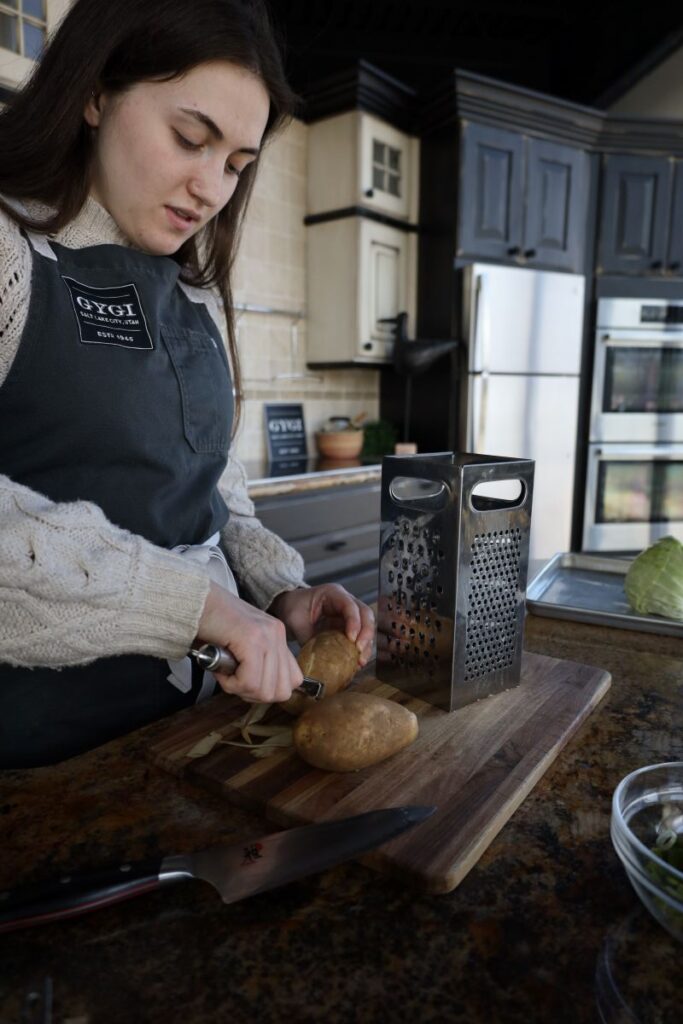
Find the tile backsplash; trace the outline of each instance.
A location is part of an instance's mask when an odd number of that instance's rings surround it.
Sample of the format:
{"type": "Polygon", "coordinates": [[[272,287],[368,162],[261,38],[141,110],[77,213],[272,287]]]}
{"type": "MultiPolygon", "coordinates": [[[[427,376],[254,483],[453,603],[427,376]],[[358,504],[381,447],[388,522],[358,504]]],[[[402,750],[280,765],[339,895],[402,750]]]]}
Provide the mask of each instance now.
{"type": "Polygon", "coordinates": [[[303,221],[306,213],[306,160],[307,126],[295,120],[275,140],[271,141],[264,152],[246,220],[233,280],[235,305],[259,306],[282,311],[278,313],[237,312],[238,340],[243,377],[244,401],[242,420],[234,449],[241,460],[261,459],[266,453],[263,406],[267,402],[299,402],[303,403],[310,454],[316,454],[314,433],[330,415],[355,415],[364,411],[374,420],[379,412],[379,371],[370,369],[310,370],[306,368],[306,228],[303,221]]]}

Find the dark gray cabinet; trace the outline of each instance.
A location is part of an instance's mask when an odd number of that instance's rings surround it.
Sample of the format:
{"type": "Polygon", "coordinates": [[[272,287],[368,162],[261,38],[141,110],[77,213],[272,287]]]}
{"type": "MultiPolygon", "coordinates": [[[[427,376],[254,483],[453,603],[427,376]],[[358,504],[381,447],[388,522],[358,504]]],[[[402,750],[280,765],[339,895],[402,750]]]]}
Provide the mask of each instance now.
{"type": "Polygon", "coordinates": [[[677,159],[674,164],[674,177],[672,195],[672,210],[669,222],[669,241],[667,257],[667,269],[670,273],[678,275],[683,273],[683,161],[677,159]]]}
{"type": "Polygon", "coordinates": [[[674,163],[670,158],[608,153],[603,160],[601,198],[601,211],[598,273],[659,273],[666,269],[669,241],[669,215],[674,163]]]}
{"type": "Polygon", "coordinates": [[[255,499],[256,513],[263,524],[288,542],[302,555],[305,565],[305,579],[310,584],[337,582],[366,603],[377,599],[380,519],[380,483],[378,479],[370,482],[324,487],[303,493],[255,499]]]}
{"type": "Polygon", "coordinates": [[[458,256],[504,259],[521,252],[522,243],[522,207],[521,203],[523,160],[523,138],[518,134],[498,128],[475,124],[465,124],[462,129],[461,139],[462,147],[458,256]]]}
{"type": "Polygon", "coordinates": [[[527,167],[525,197],[525,222],[523,255],[530,263],[570,270],[580,270],[585,237],[588,195],[588,161],[585,151],[550,141],[530,138],[527,143],[527,167]]]}
{"type": "Polygon", "coordinates": [[[460,259],[484,258],[558,269],[580,270],[585,237],[588,189],[586,152],[574,147],[486,125],[465,123],[461,131],[462,150],[457,254],[460,259]]]}

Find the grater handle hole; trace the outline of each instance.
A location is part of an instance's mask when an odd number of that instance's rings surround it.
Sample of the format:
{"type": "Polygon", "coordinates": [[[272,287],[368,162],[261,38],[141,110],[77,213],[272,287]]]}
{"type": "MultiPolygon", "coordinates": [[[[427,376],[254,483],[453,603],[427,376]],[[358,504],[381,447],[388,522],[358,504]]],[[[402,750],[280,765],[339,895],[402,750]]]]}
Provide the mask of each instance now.
{"type": "Polygon", "coordinates": [[[397,476],[391,482],[388,489],[389,495],[393,502],[399,507],[428,512],[436,512],[445,508],[449,500],[449,490],[445,482],[438,480],[432,480],[416,477],[397,476]]]}
{"type": "Polygon", "coordinates": [[[473,487],[469,496],[470,506],[474,512],[484,512],[514,509],[523,505],[527,495],[527,484],[519,478],[480,482],[473,487]]]}

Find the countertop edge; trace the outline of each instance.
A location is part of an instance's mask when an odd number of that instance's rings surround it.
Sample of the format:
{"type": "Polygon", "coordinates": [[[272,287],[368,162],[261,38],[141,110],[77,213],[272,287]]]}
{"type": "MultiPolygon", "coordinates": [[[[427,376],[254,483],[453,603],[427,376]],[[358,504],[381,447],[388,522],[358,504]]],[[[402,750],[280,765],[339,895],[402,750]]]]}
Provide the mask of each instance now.
{"type": "Polygon", "coordinates": [[[251,499],[280,496],[339,486],[377,482],[381,481],[381,465],[365,466],[352,469],[322,470],[289,477],[252,479],[248,481],[248,493],[251,499]]]}

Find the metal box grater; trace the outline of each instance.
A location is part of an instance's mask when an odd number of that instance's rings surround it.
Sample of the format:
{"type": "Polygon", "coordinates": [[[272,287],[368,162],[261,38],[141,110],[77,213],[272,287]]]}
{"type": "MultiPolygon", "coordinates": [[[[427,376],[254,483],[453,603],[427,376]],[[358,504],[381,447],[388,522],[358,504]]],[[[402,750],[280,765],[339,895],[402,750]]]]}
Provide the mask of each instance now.
{"type": "Polygon", "coordinates": [[[377,678],[449,712],[518,684],[520,679],[534,466],[531,460],[447,452],[403,457],[387,456],[382,460],[381,523],[377,633],[377,678]]]}

